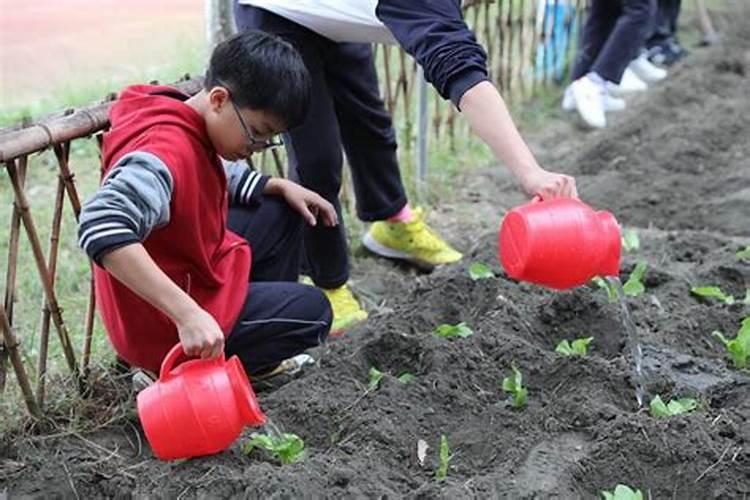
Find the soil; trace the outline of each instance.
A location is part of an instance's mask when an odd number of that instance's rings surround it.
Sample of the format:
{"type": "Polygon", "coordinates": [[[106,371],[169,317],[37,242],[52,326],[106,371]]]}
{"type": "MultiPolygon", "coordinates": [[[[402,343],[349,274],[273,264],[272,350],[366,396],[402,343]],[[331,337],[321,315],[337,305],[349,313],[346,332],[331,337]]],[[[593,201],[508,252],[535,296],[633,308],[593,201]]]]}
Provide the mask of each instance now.
{"type": "Polygon", "coordinates": [[[645,498],[730,499],[750,497],[750,374],[732,370],[722,347],[710,334],[717,329],[733,336],[750,306],[739,301],[730,306],[690,295],[692,285],[715,285],[741,299],[750,285],[750,264],[734,255],[750,242],[750,22],[738,15],[734,34],[728,33],[722,46],[697,50],[674,70],[669,80],[638,100],[605,130],[587,134],[570,125],[571,117],[556,117],[531,143],[546,165],[575,174],[582,197],[594,207],[611,210],[624,226],[637,228],[642,248],[623,257],[621,277],[626,278],[638,260],[647,261],[646,294],[628,301],[643,342],[647,394],[670,398],[694,396],[701,404],[693,414],[658,420],[636,406],[630,357],[616,305],[609,303],[604,292],[589,286],[559,293],[508,279],[497,263],[496,231],[504,211],[523,200],[506,173],[495,166],[467,177],[453,199],[429,215],[434,224],[467,255],[462,263],[425,274],[357,253],[352,283],[373,313],[364,325],[318,350],[319,364],[294,381],[258,395],[263,408],[276,423],[304,438],[309,455],[301,462],[283,467],[262,453],[242,454],[241,446],[251,429],[224,454],[169,464],[153,459],[133,411],[86,434],[43,431],[5,438],[0,447],[0,475],[11,497],[48,498],[145,497],[214,498],[241,496],[252,498],[592,498],[621,482],[643,490],[645,498]],[[529,389],[528,408],[514,410],[499,385],[513,363],[521,369],[529,389]],[[565,358],[553,352],[558,340],[593,335],[593,349],[586,358],[565,358]],[[431,334],[436,324],[466,322],[475,332],[470,338],[445,340],[431,334]],[[441,434],[448,438],[452,457],[446,481],[435,480],[441,434]],[[475,260],[494,264],[497,278],[472,281],[466,269],[475,260]],[[370,366],[387,373],[376,390],[366,390],[370,366]],[[418,439],[429,445],[424,462],[417,457],[418,439]],[[416,377],[403,384],[396,377],[408,371],[416,377]]]}

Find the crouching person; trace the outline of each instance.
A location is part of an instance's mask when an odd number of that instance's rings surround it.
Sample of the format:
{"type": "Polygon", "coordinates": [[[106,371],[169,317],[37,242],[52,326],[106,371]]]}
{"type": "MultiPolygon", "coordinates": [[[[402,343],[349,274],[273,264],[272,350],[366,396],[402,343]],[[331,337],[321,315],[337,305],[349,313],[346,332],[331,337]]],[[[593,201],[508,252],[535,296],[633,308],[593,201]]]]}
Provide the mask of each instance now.
{"type": "Polygon", "coordinates": [[[191,97],[169,86],[137,85],[124,90],[110,112],[111,130],[104,136],[103,153],[104,178],[98,192],[82,207],[78,243],[95,263],[96,303],[114,349],[128,364],[156,373],[167,352],[179,341],[187,355],[205,358],[238,355],[250,377],[256,379],[294,369],[309,359],[300,353],[323,342],[330,330],[331,305],[319,289],[297,283],[303,224],[334,226],[338,222],[333,206],[315,193],[285,179],[269,178],[235,161],[279,143],[273,137],[303,121],[309,103],[310,79],[301,58],[289,44],[271,35],[249,31],[218,45],[212,54],[203,90],[191,97]]]}

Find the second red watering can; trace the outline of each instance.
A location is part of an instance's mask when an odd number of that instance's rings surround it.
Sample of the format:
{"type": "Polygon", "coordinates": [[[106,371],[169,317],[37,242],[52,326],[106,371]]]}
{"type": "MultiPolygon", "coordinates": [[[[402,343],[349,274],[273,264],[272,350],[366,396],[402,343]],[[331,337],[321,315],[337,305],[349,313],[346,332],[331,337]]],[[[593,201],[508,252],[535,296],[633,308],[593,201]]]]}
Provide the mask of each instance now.
{"type": "Polygon", "coordinates": [[[156,457],[163,460],[171,460],[213,454],[224,450],[238,437],[244,426],[257,426],[265,423],[266,418],[259,408],[256,398],[240,360],[235,355],[226,361],[223,354],[216,359],[190,359],[174,367],[180,359],[185,357],[181,344],[176,344],[162,362],[159,380],[139,393],[137,399],[138,413],[146,436],[156,457]]]}
{"type": "Polygon", "coordinates": [[[504,218],[499,235],[499,252],[502,265],[511,278],[557,289],[569,289],[586,283],[595,276],[615,276],[619,274],[621,246],[620,228],[613,215],[605,211],[595,211],[578,199],[559,198],[546,201],[535,201],[512,209],[504,218]]]}

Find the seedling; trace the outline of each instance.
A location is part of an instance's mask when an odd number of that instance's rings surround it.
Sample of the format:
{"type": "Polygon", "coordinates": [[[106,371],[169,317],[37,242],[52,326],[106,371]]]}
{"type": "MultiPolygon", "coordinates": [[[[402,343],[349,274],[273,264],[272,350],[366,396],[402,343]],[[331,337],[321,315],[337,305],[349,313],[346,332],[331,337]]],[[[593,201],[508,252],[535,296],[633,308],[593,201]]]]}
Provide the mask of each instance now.
{"type": "Polygon", "coordinates": [[[378,388],[379,384],[384,376],[384,374],[380,371],[372,366],[369,371],[368,391],[373,391],[378,388]]]}
{"type": "Polygon", "coordinates": [[[511,405],[515,408],[521,408],[526,406],[527,402],[528,391],[526,387],[523,386],[523,381],[522,374],[515,365],[512,365],[512,375],[504,378],[502,382],[502,390],[511,394],[511,405]]]}
{"type": "Polygon", "coordinates": [[[657,395],[650,401],[650,412],[652,417],[659,418],[666,418],[686,413],[691,413],[698,405],[697,400],[690,398],[671,399],[666,405],[659,395],[657,395]]]}
{"type": "Polygon", "coordinates": [[[397,377],[397,378],[400,382],[406,384],[410,382],[416,378],[414,374],[407,372],[406,372],[397,377]]]}
{"type": "Polygon", "coordinates": [[[443,338],[458,337],[465,338],[473,335],[473,331],[463,322],[456,325],[444,324],[439,325],[434,331],[436,335],[443,338]]]}
{"type": "Polygon", "coordinates": [[[726,294],[717,286],[706,286],[702,287],[692,287],[690,291],[695,295],[702,297],[710,298],[714,298],[728,305],[731,305],[735,303],[735,298],[731,295],[726,294]]]}
{"type": "Polygon", "coordinates": [[[585,338],[579,338],[570,342],[567,340],[563,340],[556,345],[555,352],[556,352],[565,356],[578,356],[585,357],[587,354],[589,345],[593,339],[593,337],[587,337],[585,338]]]}
{"type": "Polygon", "coordinates": [[[623,286],[623,290],[626,295],[636,297],[643,294],[645,291],[645,287],[641,281],[647,268],[647,264],[641,260],[636,266],[623,286]]]}
{"type": "Polygon", "coordinates": [[[735,338],[731,340],[727,339],[721,331],[715,331],[711,334],[723,343],[729,354],[736,369],[744,369],[748,367],[748,361],[750,357],[750,316],[743,319],[740,327],[735,338]]]}
{"type": "Polygon", "coordinates": [[[746,246],[745,248],[741,250],[736,253],[736,257],[740,260],[745,260],[750,261],[750,246],[746,246]]]}
{"type": "Polygon", "coordinates": [[[616,288],[608,281],[598,276],[594,277],[592,281],[600,288],[606,290],[609,302],[612,303],[617,301],[618,294],[616,288]]]}
{"type": "Polygon", "coordinates": [[[637,251],[640,247],[640,242],[638,234],[634,229],[626,229],[622,231],[621,242],[622,240],[622,248],[628,253],[637,251]]]}
{"type": "Polygon", "coordinates": [[[488,265],[482,263],[476,262],[471,264],[468,271],[470,276],[472,280],[477,281],[477,280],[493,278],[495,277],[495,275],[488,265]]]}
{"type": "Polygon", "coordinates": [[[641,491],[637,489],[632,489],[628,486],[622,484],[618,484],[613,492],[606,491],[602,491],[601,494],[604,500],[643,500],[643,495],[641,491]]]}
{"type": "Polygon", "coordinates": [[[436,477],[437,481],[441,482],[445,480],[447,476],[448,471],[448,467],[450,459],[450,454],[449,447],[447,439],[445,435],[441,435],[439,453],[439,464],[438,468],[436,472],[436,477]]]}
{"type": "Polygon", "coordinates": [[[279,435],[269,435],[253,433],[250,440],[243,446],[243,452],[248,455],[256,448],[261,448],[266,450],[274,457],[280,460],[283,465],[290,464],[301,460],[305,457],[304,443],[302,439],[295,434],[289,433],[283,433],[279,435]]]}

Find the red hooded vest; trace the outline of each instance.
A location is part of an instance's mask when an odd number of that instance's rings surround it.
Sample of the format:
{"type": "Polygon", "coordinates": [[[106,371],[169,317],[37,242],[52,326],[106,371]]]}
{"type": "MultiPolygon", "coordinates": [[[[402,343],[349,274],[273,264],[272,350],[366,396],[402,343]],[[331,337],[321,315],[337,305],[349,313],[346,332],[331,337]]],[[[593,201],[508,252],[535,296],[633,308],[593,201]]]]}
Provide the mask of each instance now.
{"type": "MultiPolygon", "coordinates": [[[[247,294],[251,262],[251,252],[247,241],[228,230],[226,225],[228,206],[226,175],[207,135],[204,121],[197,111],[180,100],[188,98],[172,87],[143,85],[126,88],[110,111],[111,131],[104,135],[103,150],[103,167],[105,175],[124,155],[135,151],[152,153],[167,165],[173,179],[169,222],[164,226],[154,229],[142,243],[157,265],[181,288],[215,318],[226,337],[236,323],[247,294]],[[163,94],[180,95],[180,99],[163,94]]],[[[168,350],[179,341],[176,326],[168,317],[137,296],[102,268],[94,267],[97,303],[106,330],[117,353],[130,364],[157,372],[168,350]]]]}

